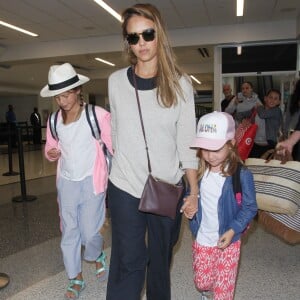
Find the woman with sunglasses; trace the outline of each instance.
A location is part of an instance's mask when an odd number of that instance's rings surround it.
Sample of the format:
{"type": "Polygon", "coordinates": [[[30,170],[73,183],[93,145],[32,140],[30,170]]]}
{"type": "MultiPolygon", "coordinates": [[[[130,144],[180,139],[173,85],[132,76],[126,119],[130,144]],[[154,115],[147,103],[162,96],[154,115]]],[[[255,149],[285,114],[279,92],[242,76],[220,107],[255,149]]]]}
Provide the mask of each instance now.
{"type": "Polygon", "coordinates": [[[195,114],[193,90],[189,77],[181,72],[175,61],[173,54],[160,13],[152,4],[137,4],[123,11],[123,35],[126,52],[131,66],[114,72],[109,79],[109,97],[112,120],[112,134],[114,155],[108,190],[108,203],[111,215],[112,233],[112,246],[110,268],[106,300],[119,300],[125,297],[131,300],[140,300],[146,276],[146,294],[148,300],[171,300],[170,281],[170,268],[173,248],[178,239],[181,222],[181,211],[190,219],[196,213],[198,192],[196,170],[198,164],[195,151],[188,148],[195,135],[195,114]],[[146,139],[153,175],[166,181],[175,184],[181,181],[184,173],[189,183],[190,195],[179,203],[175,219],[142,212],[138,210],[139,203],[148,174],[147,154],[138,107],[137,96],[139,98],[146,139]]]}

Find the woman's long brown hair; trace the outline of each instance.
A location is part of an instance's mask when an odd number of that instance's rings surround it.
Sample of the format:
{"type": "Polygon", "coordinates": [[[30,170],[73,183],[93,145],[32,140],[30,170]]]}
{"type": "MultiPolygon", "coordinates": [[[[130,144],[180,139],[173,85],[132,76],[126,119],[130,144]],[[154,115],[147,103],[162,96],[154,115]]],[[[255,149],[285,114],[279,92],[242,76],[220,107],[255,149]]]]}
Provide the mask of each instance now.
{"type": "Polygon", "coordinates": [[[178,103],[178,96],[184,97],[182,89],[179,82],[180,77],[184,75],[177,64],[176,59],[168,38],[165,25],[160,13],[156,7],[150,4],[138,4],[126,9],[122,14],[123,24],[122,25],[123,36],[125,43],[125,52],[128,56],[129,63],[133,65],[137,64],[137,58],[131,50],[126,40],[127,32],[127,25],[130,18],[135,15],[144,17],[154,22],[156,34],[158,55],[157,78],[156,77],[158,102],[166,107],[170,107],[178,103]]]}

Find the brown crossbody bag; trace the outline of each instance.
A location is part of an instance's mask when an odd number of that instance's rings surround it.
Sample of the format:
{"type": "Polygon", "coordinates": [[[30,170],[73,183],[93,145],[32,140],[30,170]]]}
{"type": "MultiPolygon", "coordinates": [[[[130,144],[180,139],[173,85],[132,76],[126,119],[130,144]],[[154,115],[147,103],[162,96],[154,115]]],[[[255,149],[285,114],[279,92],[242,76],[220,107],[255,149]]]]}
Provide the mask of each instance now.
{"type": "Polygon", "coordinates": [[[178,184],[172,184],[153,176],[151,166],[147,142],[145,132],[142,115],[135,74],[134,68],[132,68],[133,72],[133,79],[136,95],[138,107],[142,130],[146,148],[148,164],[148,168],[149,174],[147,179],[145,185],[140,201],[139,206],[139,210],[143,212],[148,213],[169,217],[175,219],[177,208],[179,201],[182,196],[184,189],[182,182],[178,184]]]}

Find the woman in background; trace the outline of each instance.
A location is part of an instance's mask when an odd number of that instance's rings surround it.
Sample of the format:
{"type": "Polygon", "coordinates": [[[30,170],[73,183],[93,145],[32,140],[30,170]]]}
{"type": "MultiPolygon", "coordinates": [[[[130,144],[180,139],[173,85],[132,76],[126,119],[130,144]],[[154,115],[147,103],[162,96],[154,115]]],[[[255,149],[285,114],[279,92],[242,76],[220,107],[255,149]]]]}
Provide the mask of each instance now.
{"type": "Polygon", "coordinates": [[[262,103],[259,98],[257,94],[253,91],[253,85],[250,81],[246,81],[242,83],[241,88],[241,92],[239,92],[235,98],[233,98],[225,110],[228,113],[234,115],[234,117],[237,122],[237,123],[241,123],[244,119],[247,119],[251,117],[252,111],[256,106],[257,105],[262,105],[262,103]]]}

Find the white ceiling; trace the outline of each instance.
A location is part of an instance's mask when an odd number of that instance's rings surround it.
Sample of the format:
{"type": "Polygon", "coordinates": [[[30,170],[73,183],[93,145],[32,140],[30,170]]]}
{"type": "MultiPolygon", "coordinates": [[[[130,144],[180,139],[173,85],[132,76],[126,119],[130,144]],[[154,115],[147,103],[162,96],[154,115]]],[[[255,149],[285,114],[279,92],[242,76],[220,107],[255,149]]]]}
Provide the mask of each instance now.
{"type": "MultiPolygon", "coordinates": [[[[78,71],[92,78],[91,82],[86,85],[89,93],[106,95],[107,76],[113,71],[126,65],[121,53],[122,48],[120,23],[100,7],[92,0],[0,0],[0,20],[8,22],[38,34],[36,39],[4,27],[0,26],[0,94],[15,93],[33,94],[38,93],[42,86],[46,84],[49,65],[67,61],[76,66],[78,71]],[[109,60],[116,64],[115,68],[110,67],[93,60],[97,56],[109,60]]],[[[245,8],[244,17],[236,18],[235,13],[235,0],[154,0],[149,2],[157,6],[161,12],[167,24],[168,29],[173,35],[174,49],[180,63],[185,71],[196,76],[203,84],[196,88],[203,89],[212,89],[213,83],[213,46],[218,43],[218,38],[212,43],[208,35],[201,34],[201,28],[213,33],[226,36],[225,40],[230,41],[230,35],[247,24],[262,24],[261,29],[256,32],[249,32],[253,39],[263,34],[263,30],[272,30],[263,25],[266,21],[275,23],[289,21],[296,22],[298,17],[298,32],[295,38],[299,35],[299,26],[300,0],[245,0],[245,8]],[[200,35],[198,41],[189,44],[188,36],[195,32],[200,35]],[[199,47],[208,49],[209,57],[202,57],[198,50],[199,47]]],[[[119,13],[125,8],[139,2],[130,0],[106,0],[108,4],[119,13]]],[[[291,28],[291,32],[297,32],[297,28],[291,28]]]]}

